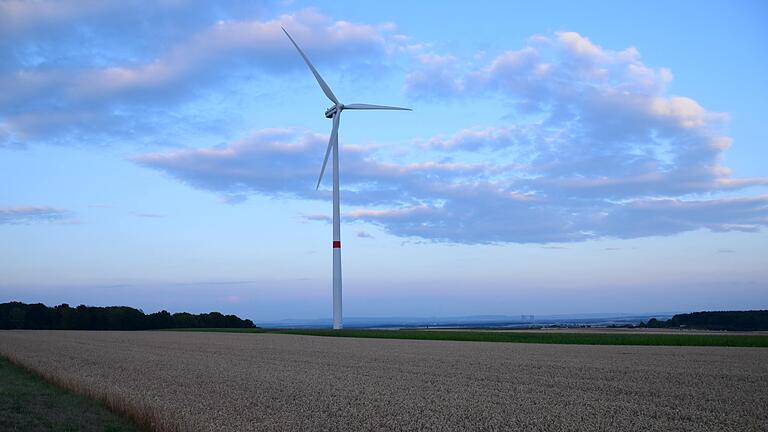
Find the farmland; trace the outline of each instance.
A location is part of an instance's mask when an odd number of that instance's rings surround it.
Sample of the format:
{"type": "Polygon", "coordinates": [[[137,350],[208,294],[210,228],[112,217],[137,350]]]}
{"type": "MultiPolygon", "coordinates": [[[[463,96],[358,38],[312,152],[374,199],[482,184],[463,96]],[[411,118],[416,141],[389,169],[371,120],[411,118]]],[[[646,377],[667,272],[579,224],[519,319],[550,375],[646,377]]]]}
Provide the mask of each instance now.
{"type": "Polygon", "coordinates": [[[635,333],[603,330],[583,331],[554,331],[550,330],[540,331],[491,331],[481,330],[477,331],[447,330],[371,330],[367,329],[353,330],[298,329],[294,330],[281,330],[280,333],[340,337],[377,338],[394,339],[435,340],[523,343],[552,344],[617,345],[697,346],[750,347],[768,347],[768,335],[736,335],[711,332],[707,333],[685,333],[669,334],[654,332],[642,332],[635,333]]]}
{"type": "Polygon", "coordinates": [[[755,431],[768,430],[768,349],[742,347],[623,346],[489,343],[481,342],[316,337],[290,334],[252,333],[1,331],[0,354],[11,356],[31,368],[131,404],[145,404],[161,415],[191,430],[588,430],[755,431]]]}
{"type": "Polygon", "coordinates": [[[268,333],[334,337],[460,341],[553,344],[610,345],[677,346],[764,347],[768,347],[768,334],[764,332],[735,332],[689,331],[653,329],[616,329],[594,328],[532,329],[527,330],[457,329],[428,330],[418,329],[383,330],[375,329],[350,329],[340,330],[303,328],[299,329],[224,328],[179,328],[168,331],[199,332],[250,333],[268,333]]]}

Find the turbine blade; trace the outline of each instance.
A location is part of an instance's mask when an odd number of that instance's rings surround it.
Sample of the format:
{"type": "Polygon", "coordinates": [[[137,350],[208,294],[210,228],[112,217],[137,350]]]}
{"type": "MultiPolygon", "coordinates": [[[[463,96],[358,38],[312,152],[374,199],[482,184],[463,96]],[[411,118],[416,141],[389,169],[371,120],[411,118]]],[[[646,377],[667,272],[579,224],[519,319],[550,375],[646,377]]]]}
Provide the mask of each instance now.
{"type": "Polygon", "coordinates": [[[338,145],[338,133],[340,118],[340,112],[337,112],[333,118],[333,125],[330,137],[329,142],[322,166],[319,178],[316,186],[316,190],[318,190],[325,170],[330,153],[334,145],[338,145]]]}
{"type": "Polygon", "coordinates": [[[407,110],[411,111],[411,108],[406,108],[390,106],[363,104],[355,103],[357,104],[352,104],[344,105],[343,109],[358,109],[363,110],[367,109],[374,110],[407,110]]]}
{"type": "Polygon", "coordinates": [[[296,48],[315,77],[318,83],[325,94],[331,101],[338,105],[339,102],[333,93],[330,88],[323,79],[307,57],[298,45],[293,39],[287,31],[282,27],[281,27],[287,36],[296,48]]]}

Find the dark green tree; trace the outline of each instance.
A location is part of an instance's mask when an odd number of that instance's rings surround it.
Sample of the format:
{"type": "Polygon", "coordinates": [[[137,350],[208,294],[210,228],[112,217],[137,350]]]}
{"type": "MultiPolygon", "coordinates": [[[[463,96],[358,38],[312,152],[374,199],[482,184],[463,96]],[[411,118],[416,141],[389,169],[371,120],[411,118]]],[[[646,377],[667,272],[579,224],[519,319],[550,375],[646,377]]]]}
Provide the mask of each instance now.
{"type": "Polygon", "coordinates": [[[213,312],[200,314],[180,313],[171,314],[165,310],[148,315],[139,309],[123,306],[97,307],[82,305],[72,308],[66,303],[50,308],[42,304],[27,304],[19,302],[0,303],[0,329],[59,329],[82,330],[138,330],[172,328],[254,328],[253,321],[241,319],[234,315],[224,315],[218,312],[213,312]]]}

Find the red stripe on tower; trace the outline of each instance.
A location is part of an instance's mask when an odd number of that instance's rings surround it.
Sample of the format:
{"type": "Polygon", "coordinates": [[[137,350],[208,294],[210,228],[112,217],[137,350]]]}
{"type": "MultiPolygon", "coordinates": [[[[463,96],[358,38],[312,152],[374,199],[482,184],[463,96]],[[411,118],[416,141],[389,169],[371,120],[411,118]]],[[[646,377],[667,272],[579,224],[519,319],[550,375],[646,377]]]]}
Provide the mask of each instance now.
{"type": "Polygon", "coordinates": [[[333,241],[333,246],[334,250],[336,248],[341,248],[341,242],[339,241],[333,241]]]}

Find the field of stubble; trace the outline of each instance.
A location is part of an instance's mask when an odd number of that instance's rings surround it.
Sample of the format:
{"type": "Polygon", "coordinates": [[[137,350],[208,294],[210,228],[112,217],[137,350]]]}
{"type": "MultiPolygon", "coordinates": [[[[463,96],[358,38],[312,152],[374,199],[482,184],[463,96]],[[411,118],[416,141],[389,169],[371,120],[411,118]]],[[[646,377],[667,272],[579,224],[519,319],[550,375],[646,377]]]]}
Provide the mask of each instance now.
{"type": "Polygon", "coordinates": [[[116,396],[131,403],[148,405],[192,430],[210,431],[291,430],[406,430],[637,431],[768,431],[768,349],[758,348],[551,345],[339,338],[270,334],[140,332],[0,331],[0,352],[30,367],[100,394],[116,396]]]}

